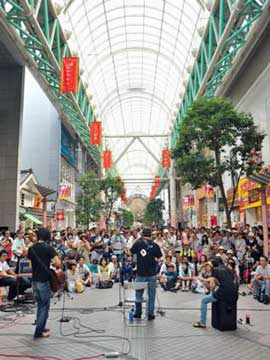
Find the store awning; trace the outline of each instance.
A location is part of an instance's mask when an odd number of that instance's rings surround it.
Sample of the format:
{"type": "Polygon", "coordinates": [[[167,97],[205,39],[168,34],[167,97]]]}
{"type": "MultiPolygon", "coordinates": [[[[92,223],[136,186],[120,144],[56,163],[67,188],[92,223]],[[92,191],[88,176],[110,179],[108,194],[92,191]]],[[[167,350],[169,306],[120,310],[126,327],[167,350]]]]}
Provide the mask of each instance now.
{"type": "Polygon", "coordinates": [[[24,216],[24,217],[30,220],[34,223],[38,225],[41,225],[42,223],[43,222],[31,214],[30,213],[26,213],[22,215],[24,216]]]}

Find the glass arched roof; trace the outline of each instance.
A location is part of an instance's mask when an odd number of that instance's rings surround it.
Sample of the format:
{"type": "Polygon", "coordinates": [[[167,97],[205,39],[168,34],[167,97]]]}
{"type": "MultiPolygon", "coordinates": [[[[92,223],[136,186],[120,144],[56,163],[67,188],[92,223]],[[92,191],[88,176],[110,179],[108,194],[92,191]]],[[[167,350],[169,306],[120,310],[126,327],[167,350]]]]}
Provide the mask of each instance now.
{"type": "MultiPolygon", "coordinates": [[[[192,48],[198,46],[199,40],[197,29],[208,16],[203,0],[63,0],[64,8],[60,16],[63,26],[69,26],[72,33],[69,46],[78,52],[81,66],[84,70],[83,76],[88,83],[92,96],[92,103],[98,116],[103,121],[103,132],[107,135],[131,135],[135,134],[148,135],[166,135],[170,133],[180,102],[179,94],[184,91],[184,81],[187,77],[187,67],[193,63],[192,48]]],[[[168,137],[147,137],[141,138],[146,147],[136,139],[117,163],[116,168],[121,178],[152,178],[158,173],[161,151],[168,143],[168,137]],[[147,151],[147,146],[156,158],[147,151]]],[[[105,143],[112,151],[114,160],[118,159],[133,138],[106,138],[105,143]]],[[[126,187],[131,193],[134,186],[127,183],[126,187]]],[[[143,189],[149,190],[152,184],[144,185],[143,189]]]]}

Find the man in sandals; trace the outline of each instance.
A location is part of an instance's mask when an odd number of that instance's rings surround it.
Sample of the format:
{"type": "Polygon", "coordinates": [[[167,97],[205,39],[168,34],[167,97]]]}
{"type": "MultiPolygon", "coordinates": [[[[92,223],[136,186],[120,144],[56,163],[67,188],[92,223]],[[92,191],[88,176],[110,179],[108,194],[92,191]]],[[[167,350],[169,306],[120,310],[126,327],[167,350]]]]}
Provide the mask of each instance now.
{"type": "Polygon", "coordinates": [[[193,325],[196,328],[206,328],[207,310],[207,303],[213,303],[220,300],[231,304],[235,303],[238,297],[238,290],[233,280],[233,276],[231,272],[225,267],[220,257],[216,257],[211,261],[212,267],[212,276],[206,280],[209,281],[211,293],[203,297],[201,301],[201,320],[193,325]]]}

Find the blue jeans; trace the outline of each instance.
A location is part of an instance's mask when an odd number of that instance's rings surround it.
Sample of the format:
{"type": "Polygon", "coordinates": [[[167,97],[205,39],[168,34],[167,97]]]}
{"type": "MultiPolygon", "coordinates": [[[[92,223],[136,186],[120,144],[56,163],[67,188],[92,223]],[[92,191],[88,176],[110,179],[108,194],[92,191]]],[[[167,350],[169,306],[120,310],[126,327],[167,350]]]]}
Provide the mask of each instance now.
{"type": "Polygon", "coordinates": [[[36,297],[37,303],[37,304],[36,327],[34,335],[34,337],[40,337],[44,331],[48,317],[49,313],[50,303],[51,293],[49,281],[44,282],[40,282],[34,281],[33,284],[33,290],[36,297]]]}
{"type": "Polygon", "coordinates": [[[213,303],[217,301],[217,299],[212,296],[214,295],[210,294],[205,296],[201,299],[201,321],[200,319],[201,324],[206,325],[207,311],[207,304],[209,303],[213,303]]]}
{"type": "MultiPolygon", "coordinates": [[[[137,276],[136,278],[136,282],[147,282],[148,284],[148,317],[154,315],[155,304],[156,290],[156,275],[152,276],[145,276],[147,277],[141,276],[137,276]]],[[[136,303],[142,303],[143,299],[143,297],[144,289],[140,290],[136,290],[136,303]]]]}

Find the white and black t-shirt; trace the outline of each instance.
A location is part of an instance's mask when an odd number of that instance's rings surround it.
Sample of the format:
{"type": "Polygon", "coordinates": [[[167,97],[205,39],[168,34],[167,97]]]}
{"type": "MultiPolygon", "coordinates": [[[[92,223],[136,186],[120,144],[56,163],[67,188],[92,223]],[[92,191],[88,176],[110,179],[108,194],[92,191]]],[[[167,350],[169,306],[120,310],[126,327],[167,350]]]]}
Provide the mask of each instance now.
{"type": "Polygon", "coordinates": [[[132,253],[137,255],[137,275],[140,276],[152,276],[156,275],[157,271],[157,267],[156,258],[161,258],[162,254],[159,246],[155,242],[151,240],[147,240],[139,239],[133,245],[130,250],[132,253]]]}

